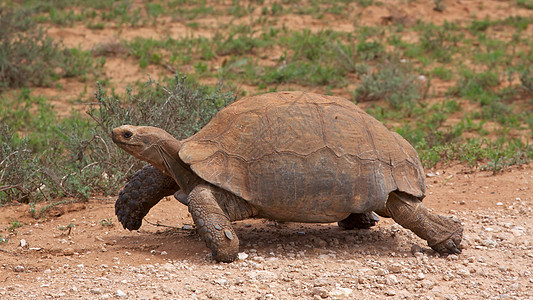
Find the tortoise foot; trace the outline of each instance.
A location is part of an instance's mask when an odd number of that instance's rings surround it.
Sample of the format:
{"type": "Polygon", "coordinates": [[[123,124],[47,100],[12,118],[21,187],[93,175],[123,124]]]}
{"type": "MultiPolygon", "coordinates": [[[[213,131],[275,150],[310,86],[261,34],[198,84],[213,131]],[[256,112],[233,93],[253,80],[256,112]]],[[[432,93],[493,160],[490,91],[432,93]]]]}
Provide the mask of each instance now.
{"type": "Polygon", "coordinates": [[[133,230],[139,229],[142,224],[143,219],[152,207],[160,201],[164,197],[176,192],[179,188],[173,179],[152,166],[148,165],[136,172],[121,191],[115,205],[115,213],[119,221],[122,225],[124,229],[133,230]]]}
{"type": "Polygon", "coordinates": [[[115,204],[115,213],[119,221],[122,225],[124,229],[133,230],[139,229],[142,223],[142,218],[146,215],[147,211],[145,212],[142,211],[142,207],[138,207],[141,200],[138,193],[125,193],[121,191],[117,200],[115,204]]]}
{"type": "Polygon", "coordinates": [[[447,239],[439,243],[432,246],[430,247],[434,250],[440,254],[445,256],[451,254],[460,254],[462,251],[461,243],[462,239],[463,228],[459,228],[459,230],[454,233],[447,239]]]}
{"type": "Polygon", "coordinates": [[[354,213],[350,214],[347,218],[338,222],[339,227],[344,230],[363,229],[367,229],[375,225],[379,220],[376,214],[372,212],[357,214],[354,213]]]}
{"type": "Polygon", "coordinates": [[[419,199],[404,193],[393,192],[389,196],[387,203],[387,209],[394,220],[403,227],[411,230],[418,236],[426,241],[430,247],[442,255],[461,253],[461,244],[463,228],[459,220],[429,212],[419,199]]]}

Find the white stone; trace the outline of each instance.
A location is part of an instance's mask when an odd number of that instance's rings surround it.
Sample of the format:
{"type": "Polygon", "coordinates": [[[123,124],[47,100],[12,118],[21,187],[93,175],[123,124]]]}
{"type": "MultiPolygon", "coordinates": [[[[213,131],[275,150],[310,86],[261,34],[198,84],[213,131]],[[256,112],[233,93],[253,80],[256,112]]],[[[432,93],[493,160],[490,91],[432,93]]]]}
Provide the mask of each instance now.
{"type": "Polygon", "coordinates": [[[105,292],[100,288],[94,288],[90,290],[90,293],[97,295],[102,294],[105,292]]]}
{"type": "Polygon", "coordinates": [[[115,295],[118,297],[124,298],[127,297],[127,294],[121,290],[119,288],[117,291],[116,289],[115,295]]]}
{"type": "Polygon", "coordinates": [[[353,290],[349,288],[342,288],[340,287],[335,289],[329,293],[329,296],[333,298],[337,297],[340,298],[345,298],[350,297],[350,296],[353,292],[353,290]]]}
{"type": "Polygon", "coordinates": [[[213,281],[215,282],[215,283],[220,285],[223,286],[227,285],[229,283],[228,280],[224,279],[217,279],[213,281]]]}
{"type": "Polygon", "coordinates": [[[15,272],[23,272],[25,271],[25,267],[21,265],[18,265],[13,268],[15,272]]]}
{"type": "Polygon", "coordinates": [[[253,280],[265,281],[274,280],[279,276],[275,273],[270,271],[263,270],[259,270],[257,271],[251,271],[246,273],[249,278],[253,280]]]}

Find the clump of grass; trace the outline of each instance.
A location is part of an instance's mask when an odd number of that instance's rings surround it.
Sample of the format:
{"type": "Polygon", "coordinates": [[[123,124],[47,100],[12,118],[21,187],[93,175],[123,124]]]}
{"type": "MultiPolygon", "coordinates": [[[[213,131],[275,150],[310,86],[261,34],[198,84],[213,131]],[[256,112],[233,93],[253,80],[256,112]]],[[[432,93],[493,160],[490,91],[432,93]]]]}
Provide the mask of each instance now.
{"type": "Polygon", "coordinates": [[[519,139],[511,139],[509,140],[499,139],[495,141],[491,141],[485,138],[474,138],[468,140],[456,143],[447,143],[438,145],[432,148],[417,149],[420,156],[425,165],[429,167],[434,166],[436,162],[440,162],[459,161],[464,162],[473,167],[477,167],[482,170],[487,170],[496,173],[509,166],[513,165],[526,163],[533,158],[533,145],[524,145],[519,139]]]}
{"type": "Polygon", "coordinates": [[[103,65],[103,61],[96,63],[89,51],[84,51],[78,48],[62,49],[59,44],[46,35],[42,27],[38,27],[31,17],[31,9],[19,9],[15,10],[6,7],[0,6],[0,49],[0,92],[8,89],[32,86],[47,86],[61,77],[74,77],[81,76],[85,80],[88,72],[96,69],[99,65],[103,65]]]}
{"type": "Polygon", "coordinates": [[[418,75],[416,75],[408,64],[393,59],[393,61],[387,62],[380,64],[373,70],[363,75],[361,84],[354,92],[355,100],[361,102],[368,101],[385,100],[391,104],[394,108],[409,107],[422,98],[424,94],[424,87],[427,83],[423,82],[418,75]]]}
{"type": "Polygon", "coordinates": [[[107,218],[107,219],[100,220],[99,223],[104,227],[110,227],[114,226],[113,221],[112,222],[111,218],[107,218]]]}
{"type": "Polygon", "coordinates": [[[139,63],[141,68],[145,68],[151,64],[160,64],[163,58],[161,53],[156,51],[156,49],[160,48],[160,42],[155,40],[151,38],[146,39],[144,38],[138,37],[133,40],[127,43],[127,48],[128,46],[131,55],[139,59],[139,63]]]}
{"type": "Polygon", "coordinates": [[[520,73],[520,78],[521,86],[531,95],[533,95],[533,67],[529,67],[520,73]]]}
{"type": "Polygon", "coordinates": [[[39,189],[40,185],[37,174],[40,170],[38,159],[34,156],[32,151],[28,149],[27,141],[19,139],[13,131],[6,124],[1,124],[0,131],[0,203],[11,201],[27,202],[30,193],[39,189]]]}
{"type": "Polygon", "coordinates": [[[16,88],[31,85],[46,85],[59,76],[55,70],[59,65],[61,54],[56,43],[50,38],[45,35],[42,28],[37,28],[36,24],[31,21],[31,13],[27,10],[16,10],[0,6],[0,44],[0,91],[12,88],[16,88]]]}
{"type": "Polygon", "coordinates": [[[71,234],[72,228],[76,227],[75,226],[71,221],[69,224],[65,226],[60,225],[59,224],[58,229],[64,232],[61,234],[67,235],[67,236],[71,234]]]}
{"type": "Polygon", "coordinates": [[[14,219],[10,219],[10,225],[7,226],[7,230],[11,232],[15,232],[16,230],[17,229],[22,227],[23,225],[22,223],[15,218],[14,219]]]}
{"type": "Polygon", "coordinates": [[[474,101],[482,101],[488,97],[494,94],[491,89],[492,88],[497,86],[500,82],[499,75],[494,72],[490,71],[480,72],[476,73],[471,70],[467,69],[463,69],[461,72],[461,79],[457,81],[457,85],[449,90],[450,95],[458,95],[474,101]]]}
{"type": "Polygon", "coordinates": [[[533,10],[533,1],[531,0],[517,0],[517,5],[524,8],[533,10]]]}
{"type": "Polygon", "coordinates": [[[440,79],[445,80],[451,80],[453,77],[453,72],[449,69],[442,67],[444,66],[438,66],[440,67],[435,67],[431,72],[432,75],[440,79]]]}

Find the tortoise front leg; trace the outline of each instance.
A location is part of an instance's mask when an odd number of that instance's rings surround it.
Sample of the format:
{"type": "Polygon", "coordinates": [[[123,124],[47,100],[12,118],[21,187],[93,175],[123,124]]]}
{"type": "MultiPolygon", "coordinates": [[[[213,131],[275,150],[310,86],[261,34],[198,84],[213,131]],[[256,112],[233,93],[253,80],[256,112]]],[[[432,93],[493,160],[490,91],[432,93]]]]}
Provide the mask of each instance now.
{"type": "Polygon", "coordinates": [[[386,204],[387,210],[391,217],[400,225],[412,231],[421,238],[427,241],[429,246],[442,255],[461,253],[461,244],[463,228],[461,224],[449,218],[429,212],[419,199],[404,193],[398,192],[391,192],[386,204]]]}
{"type": "MultiPolygon", "coordinates": [[[[230,220],[217,201],[215,195],[221,196],[221,194],[215,192],[215,187],[206,184],[202,184],[195,187],[188,196],[188,208],[197,227],[197,231],[205,242],[208,248],[212,249],[212,254],[215,260],[223,262],[232,262],[238,257],[239,241],[237,236],[231,225],[230,220]]],[[[220,199],[222,203],[225,199],[220,199]]]]}
{"type": "Polygon", "coordinates": [[[152,207],[158,203],[163,197],[171,195],[179,189],[174,179],[167,175],[151,165],[147,165],[135,173],[120,192],[117,200],[115,204],[115,213],[118,219],[125,229],[136,230],[140,228],[142,220],[152,207]]]}

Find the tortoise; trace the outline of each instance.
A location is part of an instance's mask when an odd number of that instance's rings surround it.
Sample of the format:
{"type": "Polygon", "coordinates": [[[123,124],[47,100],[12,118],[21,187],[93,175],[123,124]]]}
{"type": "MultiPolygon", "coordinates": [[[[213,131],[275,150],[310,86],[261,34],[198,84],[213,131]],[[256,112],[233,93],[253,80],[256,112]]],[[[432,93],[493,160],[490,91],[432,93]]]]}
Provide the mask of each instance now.
{"type": "Polygon", "coordinates": [[[140,227],[144,216],[162,198],[173,194],[177,199],[188,207],[198,232],[217,261],[233,262],[238,256],[239,240],[230,222],[250,218],[266,218],[279,221],[328,223],[335,222],[343,229],[368,228],[378,222],[374,212],[383,217],[389,217],[427,242],[429,246],[442,255],[461,252],[462,226],[458,220],[429,212],[422,202],[426,189],[423,167],[414,148],[398,134],[390,131],[380,122],[344,98],[304,92],[275,92],[241,99],[219,111],[202,129],[192,136],[180,141],[162,129],[154,127],[125,125],[112,130],[112,139],[121,148],[135,157],[151,164],[136,172],[121,191],[115,205],[115,212],[124,229],[135,230],[140,227]]]}

